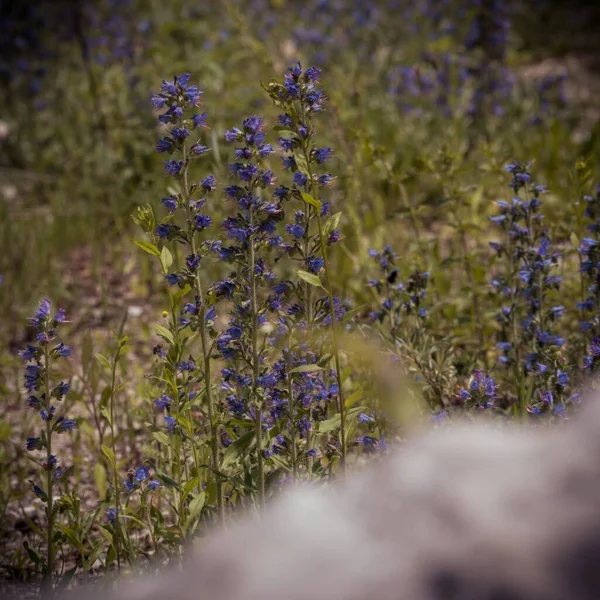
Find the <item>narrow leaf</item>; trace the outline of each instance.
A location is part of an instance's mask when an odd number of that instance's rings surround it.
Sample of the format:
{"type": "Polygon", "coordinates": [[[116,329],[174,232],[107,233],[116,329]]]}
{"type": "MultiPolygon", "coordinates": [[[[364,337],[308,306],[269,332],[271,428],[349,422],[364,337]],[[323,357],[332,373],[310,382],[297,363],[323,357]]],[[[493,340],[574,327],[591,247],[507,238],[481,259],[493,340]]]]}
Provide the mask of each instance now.
{"type": "Polygon", "coordinates": [[[322,207],[322,203],[309,194],[304,192],[300,195],[302,195],[302,199],[308,204],[320,211],[322,207]]]}
{"type": "Polygon", "coordinates": [[[300,278],[301,279],[314,286],[323,288],[322,284],[318,276],[309,272],[301,270],[297,270],[297,273],[300,278]]]}
{"type": "Polygon", "coordinates": [[[153,255],[160,257],[161,253],[157,247],[153,244],[145,241],[139,240],[135,240],[135,244],[140,248],[146,252],[153,255]]]}
{"type": "Polygon", "coordinates": [[[171,344],[174,345],[175,342],[172,333],[166,328],[160,325],[154,325],[155,332],[166,341],[171,344]]]}
{"type": "Polygon", "coordinates": [[[290,375],[296,373],[305,373],[325,370],[317,364],[308,364],[306,365],[302,365],[292,369],[289,373],[290,375]]]}

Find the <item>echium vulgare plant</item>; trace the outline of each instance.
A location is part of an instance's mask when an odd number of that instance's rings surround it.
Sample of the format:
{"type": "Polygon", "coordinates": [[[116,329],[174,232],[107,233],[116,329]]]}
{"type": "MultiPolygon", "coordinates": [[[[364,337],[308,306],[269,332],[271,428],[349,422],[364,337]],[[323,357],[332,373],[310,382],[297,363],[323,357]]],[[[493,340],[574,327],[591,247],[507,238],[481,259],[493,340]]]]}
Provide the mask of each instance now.
{"type": "Polygon", "coordinates": [[[333,177],[329,172],[319,174],[319,169],[332,154],[332,148],[317,146],[315,142],[316,130],[314,122],[315,115],[322,110],[326,99],[323,90],[318,87],[319,68],[312,66],[303,71],[300,62],[287,70],[283,83],[272,81],[265,88],[273,102],[283,113],[278,116],[279,125],[274,128],[283,134],[279,141],[286,154],[283,159],[284,167],[293,173],[293,186],[290,191],[291,197],[301,202],[302,209],[296,212],[293,224],[288,225],[287,231],[295,240],[289,253],[300,258],[304,268],[297,271],[298,276],[304,281],[304,291],[298,289],[309,334],[319,317],[329,325],[331,333],[331,352],[335,369],[337,406],[340,417],[340,459],[341,473],[345,473],[347,450],[347,409],[344,396],[338,329],[341,317],[345,311],[344,303],[334,296],[328,252],[328,247],[340,240],[340,232],[337,228],[341,214],[333,215],[325,224],[324,219],[329,213],[331,203],[321,200],[321,190],[331,184],[333,177]],[[313,289],[325,289],[326,298],[313,297],[313,289]]]}
{"type": "Polygon", "coordinates": [[[424,383],[424,394],[432,409],[439,410],[446,406],[454,380],[451,345],[435,339],[428,325],[427,289],[429,281],[429,271],[413,270],[404,282],[400,281],[400,270],[397,264],[397,254],[389,245],[379,251],[372,249],[368,253],[377,263],[380,273],[379,278],[368,280],[368,286],[373,289],[378,306],[376,310],[370,312],[369,319],[373,326],[391,346],[393,352],[403,359],[409,371],[424,383]]]}
{"type": "Polygon", "coordinates": [[[236,161],[228,165],[236,182],[226,188],[225,194],[236,203],[236,215],[225,218],[222,227],[231,244],[220,249],[221,258],[235,266],[229,277],[211,286],[211,293],[230,300],[232,305],[231,317],[227,328],[217,337],[217,346],[227,365],[222,374],[222,386],[227,395],[226,401],[230,412],[252,424],[252,429],[244,435],[255,438],[255,468],[252,479],[256,486],[259,510],[265,506],[265,431],[270,426],[264,414],[270,392],[277,382],[267,362],[271,350],[264,333],[268,328],[268,315],[271,310],[270,298],[265,298],[260,290],[271,286],[275,277],[268,263],[267,254],[282,242],[280,236],[275,235],[277,224],[284,216],[281,190],[276,190],[270,199],[266,199],[266,191],[276,182],[272,171],[264,167],[264,159],[273,153],[272,145],[265,143],[262,118],[252,115],[243,121],[242,129],[234,128],[225,132],[225,141],[241,144],[235,150],[236,161]]]}
{"type": "MultiPolygon", "coordinates": [[[[26,363],[24,386],[29,394],[27,401],[28,406],[38,412],[43,424],[42,431],[38,437],[28,437],[26,443],[27,451],[42,451],[45,455],[45,459],[40,465],[44,473],[44,480],[41,485],[31,482],[33,491],[46,505],[47,554],[45,564],[44,589],[51,593],[53,586],[53,574],[55,554],[55,525],[56,509],[54,499],[54,487],[65,481],[74,467],[65,468],[59,465],[59,461],[53,450],[53,435],[73,430],[76,426],[76,420],[58,414],[55,403],[62,401],[70,389],[70,384],[63,381],[54,384],[51,380],[51,370],[53,362],[71,356],[72,348],[56,340],[56,328],[66,321],[65,311],[61,308],[51,317],[51,306],[48,299],[44,299],[32,319],[32,324],[36,331],[35,344],[30,344],[19,354],[26,363]]],[[[38,565],[43,561],[31,548],[27,547],[28,554],[38,565]]]]}
{"type": "Polygon", "coordinates": [[[218,520],[224,519],[223,489],[219,465],[219,423],[211,377],[211,354],[213,350],[215,309],[202,278],[200,266],[221,244],[203,235],[213,221],[203,210],[209,195],[215,188],[215,176],[207,175],[198,183],[190,182],[192,162],[209,151],[198,137],[197,130],[205,126],[207,114],[197,112],[202,93],[196,85],[190,85],[190,74],[184,74],[170,82],[164,81],[160,92],[153,97],[153,105],[160,113],[157,120],[166,129],[156,146],[156,151],[169,153],[173,157],[165,162],[165,172],[179,183],[179,190],[161,201],[169,214],[155,227],[153,212],[142,209],[136,218],[149,235],[163,243],[161,251],[155,244],[137,243],[147,252],[159,256],[165,279],[169,286],[170,309],[167,314],[168,328],[157,326],[156,331],[168,345],[168,351],[161,346],[155,347],[155,354],[163,364],[161,380],[167,383],[166,393],[154,401],[157,408],[165,413],[164,422],[169,438],[169,451],[174,450],[174,471],[177,482],[175,497],[179,524],[184,525],[184,512],[190,505],[197,506],[204,495],[200,474],[199,448],[209,445],[215,490],[218,520]],[[186,250],[185,265],[173,272],[169,271],[174,259],[166,246],[171,243],[181,244],[186,250]],[[187,470],[187,453],[190,449],[195,465],[195,494],[182,483],[183,472],[187,470]],[[193,407],[206,408],[207,430],[197,431],[191,416],[193,407]],[[189,354],[191,343],[199,338],[201,352],[200,364],[189,354]],[[181,307],[181,303],[189,294],[190,298],[181,307]],[[176,293],[170,288],[180,288],[176,293]]]}
{"type": "Polygon", "coordinates": [[[578,307],[584,315],[588,314],[590,318],[584,318],[580,323],[581,328],[588,338],[589,344],[584,360],[584,367],[591,372],[597,372],[600,361],[600,183],[594,196],[588,195],[584,196],[585,207],[584,214],[590,221],[587,226],[589,233],[588,237],[583,238],[579,247],[580,261],[581,265],[580,269],[583,280],[582,288],[586,292],[578,307]]]}
{"type": "Polygon", "coordinates": [[[561,277],[553,273],[560,254],[552,250],[550,236],[543,223],[541,194],[546,191],[545,186],[533,183],[529,163],[512,162],[504,167],[512,175],[511,188],[513,195],[511,202],[499,201],[500,214],[490,218],[504,230],[503,243],[491,242],[492,246],[504,264],[504,273],[498,272],[491,283],[504,302],[496,318],[500,326],[497,348],[501,351],[500,361],[512,370],[516,387],[515,414],[524,419],[528,413],[535,414],[550,412],[558,416],[564,416],[565,388],[569,381],[568,375],[562,370],[565,360],[561,352],[564,341],[555,331],[554,322],[564,313],[564,306],[552,305],[549,292],[560,289],[561,277]]]}

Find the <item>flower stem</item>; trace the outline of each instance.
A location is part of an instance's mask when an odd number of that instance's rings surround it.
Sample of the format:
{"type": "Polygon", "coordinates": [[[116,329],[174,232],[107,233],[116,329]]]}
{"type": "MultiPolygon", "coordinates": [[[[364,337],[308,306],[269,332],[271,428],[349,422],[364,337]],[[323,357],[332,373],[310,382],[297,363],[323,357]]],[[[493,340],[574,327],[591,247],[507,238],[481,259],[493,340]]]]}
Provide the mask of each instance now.
{"type": "MultiPolygon", "coordinates": [[[[204,296],[200,273],[197,269],[194,281],[195,293],[200,301],[199,327],[203,360],[205,390],[211,437],[211,457],[216,486],[217,498],[217,508],[219,520],[222,524],[225,518],[224,509],[223,487],[220,475],[219,446],[219,426],[215,412],[214,401],[212,392],[211,369],[211,362],[210,357],[211,349],[206,330],[206,300],[204,296]]],[[[184,181],[184,196],[185,206],[189,227],[188,232],[192,254],[196,255],[197,248],[193,223],[189,210],[188,163],[185,146],[182,150],[182,157],[184,161],[183,177],[184,181]]],[[[197,456],[196,451],[193,456],[197,456]]]]}
{"type": "Polygon", "coordinates": [[[121,531],[119,523],[120,505],[120,499],[118,479],[118,475],[116,453],[116,442],[114,424],[114,399],[116,379],[116,369],[119,357],[121,339],[119,335],[119,340],[117,340],[117,347],[113,360],[111,372],[110,403],[110,418],[111,446],[114,460],[113,469],[113,476],[115,499],[115,508],[116,512],[115,521],[115,526],[116,536],[115,547],[118,571],[120,571],[121,565],[120,540],[121,531]]]}
{"type": "MultiPolygon", "coordinates": [[[[337,332],[337,325],[335,311],[333,291],[327,252],[327,240],[325,239],[321,214],[319,209],[315,209],[315,213],[317,222],[326,286],[326,290],[329,301],[329,308],[331,319],[332,349],[334,357],[336,376],[338,383],[338,411],[340,415],[341,468],[342,476],[345,476],[346,468],[346,456],[347,452],[346,443],[346,417],[345,404],[342,387],[341,365],[337,332]]],[[[310,159],[308,151],[308,140],[303,146],[303,152],[308,168],[308,176],[312,195],[319,205],[318,189],[313,176],[310,159]]]]}
{"type": "Polygon", "coordinates": [[[290,356],[292,341],[292,335],[290,330],[288,345],[286,370],[287,374],[288,399],[290,426],[290,441],[291,451],[292,473],[293,482],[297,483],[297,458],[296,435],[296,428],[294,410],[294,401],[292,379],[292,375],[290,374],[291,366],[290,356]]]}
{"type": "Polygon", "coordinates": [[[252,231],[249,241],[249,262],[251,293],[252,331],[252,399],[254,403],[255,413],[255,427],[257,450],[258,488],[258,503],[259,511],[263,511],[265,507],[265,484],[262,427],[262,403],[258,400],[257,387],[257,381],[259,374],[258,335],[257,294],[255,268],[255,259],[253,211],[250,208],[250,230],[252,231]]]}
{"type": "MultiPolygon", "coordinates": [[[[48,521],[47,530],[47,567],[42,585],[45,595],[49,596],[53,596],[53,577],[52,577],[54,562],[53,533],[54,525],[53,505],[52,476],[51,460],[52,448],[51,440],[52,434],[52,426],[51,419],[46,420],[47,454],[47,476],[46,480],[47,488],[47,517],[48,521]]],[[[49,378],[49,353],[47,342],[44,346],[45,371],[44,372],[44,383],[46,408],[50,417],[50,412],[51,400],[49,378]]]]}

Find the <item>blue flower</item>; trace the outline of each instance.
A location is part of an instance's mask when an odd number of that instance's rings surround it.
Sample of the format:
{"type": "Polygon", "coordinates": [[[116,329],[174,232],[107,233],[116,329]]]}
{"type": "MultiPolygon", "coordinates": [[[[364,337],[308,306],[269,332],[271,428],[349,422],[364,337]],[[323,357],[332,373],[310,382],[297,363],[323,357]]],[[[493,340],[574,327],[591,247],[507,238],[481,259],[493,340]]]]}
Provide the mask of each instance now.
{"type": "Polygon", "coordinates": [[[332,149],[328,147],[322,148],[316,148],[314,151],[315,158],[318,164],[323,164],[329,157],[333,153],[332,149]]]}
{"type": "Polygon", "coordinates": [[[303,226],[301,225],[291,224],[293,225],[287,225],[286,227],[286,231],[292,235],[293,237],[300,238],[304,235],[305,230],[303,226]]]}
{"type": "Polygon", "coordinates": [[[142,465],[135,470],[135,478],[136,482],[141,483],[145,481],[149,478],[149,468],[145,466],[142,465]]]}
{"type": "Polygon", "coordinates": [[[73,419],[68,419],[60,416],[56,423],[56,432],[61,433],[71,431],[77,427],[77,422],[73,419]]]}
{"type": "Polygon", "coordinates": [[[42,384],[41,371],[40,367],[37,365],[27,365],[25,369],[25,381],[24,385],[26,389],[30,392],[40,389],[42,384]]]}
{"type": "Polygon", "coordinates": [[[28,451],[41,450],[44,446],[40,438],[36,437],[28,437],[25,446],[28,451]]]}
{"type": "Polygon", "coordinates": [[[159,398],[154,399],[154,403],[157,409],[158,409],[162,412],[171,406],[171,399],[168,395],[164,394],[159,398]]]}
{"type": "Polygon", "coordinates": [[[168,415],[164,415],[164,421],[166,426],[169,433],[173,433],[176,423],[176,419],[168,415]]]}
{"type": "Polygon", "coordinates": [[[243,137],[242,131],[235,127],[230,130],[226,130],[224,133],[225,138],[227,142],[232,142],[237,141],[243,137]]]}
{"type": "Polygon", "coordinates": [[[200,114],[196,114],[192,116],[192,121],[195,127],[203,127],[205,124],[208,117],[208,113],[204,113],[200,114]]]}
{"type": "MultiPolygon", "coordinates": [[[[177,196],[171,194],[170,196],[162,199],[161,201],[164,206],[168,209],[169,213],[173,213],[177,207],[177,196]]],[[[167,232],[164,236],[159,234],[160,237],[167,237],[169,229],[167,225],[167,232]]],[[[158,233],[158,227],[165,227],[160,225],[156,228],[158,233]]]]}
{"type": "Polygon", "coordinates": [[[183,169],[184,165],[183,161],[179,160],[173,160],[165,162],[165,170],[167,174],[172,176],[176,176],[180,175],[183,169]]]}
{"type": "Polygon", "coordinates": [[[212,221],[211,217],[207,215],[203,214],[197,214],[195,217],[195,225],[197,230],[201,231],[207,228],[211,225],[212,221]]]}
{"type": "Polygon", "coordinates": [[[308,257],[305,262],[308,270],[310,272],[317,274],[323,269],[324,263],[323,259],[320,257],[308,257]]]}
{"type": "Polygon", "coordinates": [[[105,517],[108,523],[112,525],[116,525],[117,512],[115,508],[109,508],[105,510],[105,517]]]}
{"type": "Polygon", "coordinates": [[[28,344],[26,349],[18,352],[19,356],[26,362],[33,360],[37,358],[41,355],[41,349],[35,346],[28,344]]]}
{"type": "Polygon", "coordinates": [[[53,349],[53,353],[54,353],[58,356],[65,358],[71,357],[70,356],[72,352],[72,347],[68,346],[61,342],[53,349]]]}
{"type": "Polygon", "coordinates": [[[155,147],[155,150],[160,153],[167,152],[172,152],[173,148],[173,141],[169,138],[159,138],[159,139],[155,147]]]}
{"type": "Polygon", "coordinates": [[[205,192],[209,192],[215,189],[215,179],[214,175],[210,175],[202,179],[202,180],[200,184],[202,188],[205,192]]]}
{"type": "Polygon", "coordinates": [[[293,179],[294,183],[299,186],[305,186],[308,180],[308,178],[305,174],[300,171],[296,171],[294,174],[293,179]]]}

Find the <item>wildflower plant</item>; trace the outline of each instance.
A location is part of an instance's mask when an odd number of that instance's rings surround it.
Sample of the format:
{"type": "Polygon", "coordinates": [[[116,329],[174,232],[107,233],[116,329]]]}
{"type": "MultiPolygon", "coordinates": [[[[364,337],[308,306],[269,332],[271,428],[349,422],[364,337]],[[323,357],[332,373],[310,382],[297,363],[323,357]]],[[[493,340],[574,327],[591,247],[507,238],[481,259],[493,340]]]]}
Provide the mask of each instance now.
{"type": "Polygon", "coordinates": [[[42,429],[38,437],[28,437],[25,446],[29,452],[43,452],[44,458],[39,464],[43,473],[43,480],[39,484],[30,480],[33,492],[45,504],[46,524],[46,542],[47,550],[45,564],[33,549],[27,548],[29,556],[39,565],[44,564],[44,589],[51,594],[53,587],[53,579],[55,556],[55,523],[57,511],[54,498],[54,489],[67,480],[73,470],[72,466],[66,468],[60,465],[53,443],[54,437],[73,430],[77,425],[77,421],[57,411],[58,403],[63,401],[70,390],[70,384],[64,381],[52,382],[52,369],[54,362],[71,356],[72,348],[57,340],[57,328],[66,322],[65,310],[59,309],[53,316],[49,299],[44,299],[30,322],[35,330],[35,342],[19,353],[26,364],[24,386],[28,393],[27,405],[38,413],[42,423],[42,429]]]}
{"type": "Polygon", "coordinates": [[[283,165],[292,173],[293,185],[291,192],[292,197],[302,202],[302,210],[297,212],[293,224],[288,225],[287,231],[294,238],[293,251],[302,260],[304,268],[296,272],[305,285],[303,297],[307,326],[311,326],[318,314],[314,307],[318,304],[329,313],[327,319],[331,333],[331,349],[337,382],[337,404],[340,417],[340,458],[342,474],[345,470],[347,450],[346,427],[346,406],[344,396],[338,331],[341,303],[334,296],[328,248],[340,240],[339,222],[341,214],[333,215],[325,224],[323,220],[329,213],[331,203],[321,200],[322,190],[332,184],[333,176],[327,172],[319,174],[319,170],[332,154],[332,148],[317,146],[315,142],[316,128],[314,121],[316,114],[322,111],[326,98],[322,89],[318,88],[319,67],[310,67],[303,71],[300,62],[287,70],[283,83],[273,81],[265,88],[275,106],[284,112],[278,116],[279,125],[275,129],[285,135],[279,141],[284,152],[283,165]],[[313,300],[313,288],[324,289],[327,296],[325,300],[313,300]]]}
{"type": "Polygon", "coordinates": [[[168,345],[168,351],[159,346],[154,349],[163,369],[160,376],[168,391],[155,401],[156,408],[164,413],[164,429],[174,452],[173,465],[176,483],[175,498],[179,523],[183,525],[185,508],[205,495],[202,489],[198,435],[210,446],[210,468],[215,486],[216,511],[220,520],[224,518],[223,488],[219,465],[219,425],[213,389],[211,356],[213,348],[215,309],[202,278],[201,267],[220,246],[220,242],[206,238],[206,233],[213,221],[204,209],[216,183],[214,175],[207,175],[198,182],[190,182],[192,162],[210,152],[198,134],[206,125],[207,114],[198,112],[202,93],[197,86],[190,84],[190,74],[184,74],[171,81],[163,81],[161,91],[152,97],[153,107],[159,112],[158,120],[164,132],[156,144],[156,152],[169,154],[171,158],[165,162],[165,172],[179,185],[177,190],[161,200],[168,214],[156,225],[152,211],[146,208],[138,212],[137,220],[154,240],[163,244],[161,249],[154,243],[138,242],[142,249],[159,257],[165,280],[169,287],[168,327],[156,326],[157,333],[168,345]],[[184,480],[186,448],[191,451],[195,468],[195,493],[185,493],[184,480]],[[207,430],[197,431],[191,416],[191,408],[201,404],[206,408],[207,430]],[[167,247],[177,243],[185,248],[185,265],[174,271],[170,270],[174,263],[173,255],[167,247]],[[198,363],[188,350],[196,337],[200,343],[200,358],[198,363]],[[175,222],[179,217],[183,225],[175,222]]]}
{"type": "Polygon", "coordinates": [[[260,330],[268,323],[269,302],[259,296],[259,289],[270,285],[275,277],[264,255],[280,241],[274,234],[278,223],[283,217],[281,197],[276,193],[270,201],[263,197],[276,180],[272,171],[263,166],[263,160],[273,153],[273,147],[265,142],[262,118],[252,115],[244,120],[241,129],[234,128],[225,132],[226,142],[240,144],[235,150],[236,162],[230,164],[229,168],[236,183],[227,187],[224,193],[236,203],[236,214],[224,220],[222,227],[230,244],[220,249],[220,257],[235,267],[228,278],[213,285],[211,291],[216,297],[224,297],[231,301],[233,308],[229,325],[217,338],[217,348],[229,365],[223,374],[223,387],[230,392],[227,401],[231,411],[249,417],[253,425],[256,448],[256,485],[259,509],[265,508],[265,494],[264,412],[267,393],[275,382],[266,360],[269,349],[260,330]]]}
{"type": "Polygon", "coordinates": [[[492,221],[501,227],[505,235],[503,243],[491,242],[492,247],[505,263],[505,274],[498,273],[491,283],[505,303],[496,316],[500,328],[497,346],[501,353],[500,362],[512,370],[517,391],[514,409],[524,419],[528,411],[534,414],[550,411],[561,413],[564,402],[564,388],[568,380],[563,371],[564,358],[560,350],[565,340],[556,333],[556,323],[566,309],[561,305],[552,305],[550,291],[559,290],[562,278],[554,272],[560,255],[552,249],[550,235],[543,223],[541,195],[546,191],[546,187],[533,182],[529,164],[514,162],[506,165],[505,170],[513,176],[510,186],[513,193],[511,202],[499,201],[500,214],[492,217],[492,221]]]}
{"type": "Polygon", "coordinates": [[[578,305],[583,317],[579,325],[589,343],[584,360],[584,367],[591,372],[595,372],[600,364],[600,184],[598,184],[595,195],[585,195],[583,199],[585,203],[584,215],[588,220],[587,229],[589,234],[582,239],[579,246],[580,264],[580,269],[582,280],[582,287],[585,291],[584,296],[578,305]]]}
{"type": "Polygon", "coordinates": [[[430,276],[429,271],[413,270],[405,281],[401,281],[400,267],[397,263],[398,255],[389,245],[380,250],[370,249],[369,256],[378,264],[379,278],[371,278],[367,284],[373,291],[378,307],[369,314],[369,322],[390,345],[393,352],[405,361],[409,371],[416,375],[417,380],[422,382],[425,396],[432,409],[439,410],[446,405],[455,377],[451,345],[447,341],[437,340],[428,322],[428,308],[427,292],[430,276]]]}

